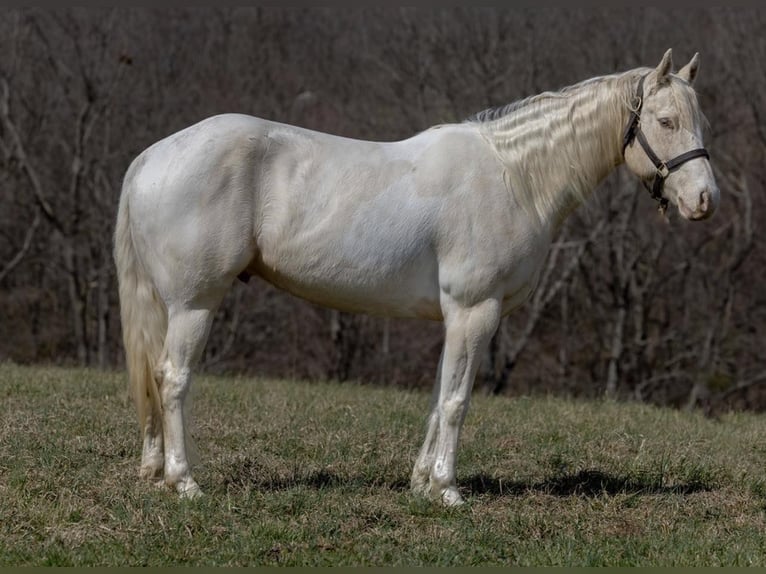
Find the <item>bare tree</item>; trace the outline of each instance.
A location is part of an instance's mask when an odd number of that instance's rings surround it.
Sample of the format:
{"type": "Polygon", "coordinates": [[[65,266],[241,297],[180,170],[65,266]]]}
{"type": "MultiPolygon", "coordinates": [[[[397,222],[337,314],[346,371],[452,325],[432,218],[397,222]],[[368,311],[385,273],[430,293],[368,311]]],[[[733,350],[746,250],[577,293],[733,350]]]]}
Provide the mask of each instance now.
{"type": "MultiPolygon", "coordinates": [[[[666,224],[655,218],[651,201],[633,181],[618,176],[608,179],[593,199],[569,221],[555,243],[538,288],[524,307],[504,321],[487,360],[487,389],[510,393],[540,391],[627,397],[682,406],[714,406],[744,401],[757,406],[763,381],[759,342],[766,333],[766,302],[757,281],[766,265],[766,252],[757,230],[764,213],[766,142],[763,119],[766,46],[762,32],[765,12],[758,9],[701,8],[693,12],[650,8],[564,9],[557,10],[462,8],[439,10],[217,8],[201,9],[12,9],[0,18],[0,358],[119,366],[122,357],[111,253],[111,234],[121,180],[131,160],[152,142],[208,116],[223,112],[241,112],[351,137],[385,140],[403,138],[437,123],[458,122],[479,110],[592,77],[654,62],[669,43],[683,58],[702,51],[703,70],[695,85],[712,128],[708,145],[722,190],[723,204],[711,224],[693,228],[673,218],[666,224]]],[[[204,361],[209,370],[319,379],[333,377],[428,387],[442,336],[441,324],[348,315],[320,309],[256,280],[236,287],[221,307],[204,361]]]]}

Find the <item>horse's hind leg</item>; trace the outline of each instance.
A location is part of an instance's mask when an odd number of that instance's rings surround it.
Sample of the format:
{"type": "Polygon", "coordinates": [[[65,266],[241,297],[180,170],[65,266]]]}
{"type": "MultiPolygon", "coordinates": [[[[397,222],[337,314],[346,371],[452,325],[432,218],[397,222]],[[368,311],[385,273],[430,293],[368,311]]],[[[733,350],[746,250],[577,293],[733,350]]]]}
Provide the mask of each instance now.
{"type": "Polygon", "coordinates": [[[164,351],[160,366],[161,376],[159,383],[159,390],[162,403],[162,418],[164,450],[164,479],[165,483],[176,488],[181,495],[187,497],[194,497],[202,493],[192,476],[188,456],[187,424],[184,411],[184,402],[190,387],[192,369],[197,362],[205,346],[217,304],[209,308],[190,308],[186,307],[169,309],[168,328],[164,351]]]}
{"type": "Polygon", "coordinates": [[[429,481],[431,469],[433,465],[434,451],[438,435],[439,419],[438,401],[440,393],[440,381],[444,356],[444,352],[442,351],[439,361],[436,378],[433,389],[431,400],[430,411],[427,423],[426,436],[413,469],[410,486],[412,491],[420,495],[428,496],[430,489],[429,481]]]}
{"type": "Polygon", "coordinates": [[[154,409],[148,415],[145,423],[140,473],[141,478],[162,484],[164,468],[164,453],[162,420],[162,416],[159,410],[154,409]]]}

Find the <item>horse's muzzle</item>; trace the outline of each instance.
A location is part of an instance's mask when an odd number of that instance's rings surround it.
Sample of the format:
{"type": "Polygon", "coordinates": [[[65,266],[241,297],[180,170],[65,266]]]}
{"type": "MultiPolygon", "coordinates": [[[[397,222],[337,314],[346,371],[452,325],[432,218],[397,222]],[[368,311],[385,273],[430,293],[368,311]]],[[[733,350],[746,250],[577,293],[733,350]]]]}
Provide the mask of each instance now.
{"type": "Polygon", "coordinates": [[[699,221],[707,219],[712,216],[718,207],[719,197],[719,193],[717,189],[705,189],[700,193],[698,202],[696,207],[689,207],[680,196],[678,199],[678,208],[682,215],[687,219],[694,221],[699,221]]]}

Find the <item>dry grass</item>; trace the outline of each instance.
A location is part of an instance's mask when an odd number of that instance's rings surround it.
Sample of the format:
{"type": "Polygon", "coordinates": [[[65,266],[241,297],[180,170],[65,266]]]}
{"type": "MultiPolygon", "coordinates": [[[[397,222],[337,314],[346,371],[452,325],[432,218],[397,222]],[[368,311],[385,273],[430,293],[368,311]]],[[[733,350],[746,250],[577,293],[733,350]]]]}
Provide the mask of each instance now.
{"type": "Polygon", "coordinates": [[[202,377],[194,384],[195,433],[203,462],[195,474],[207,495],[197,502],[180,502],[173,493],[138,482],[139,436],[124,390],[124,375],[92,371],[0,365],[0,565],[480,565],[766,565],[765,527],[766,485],[762,472],[766,451],[762,437],[763,417],[745,414],[729,415],[716,422],[697,415],[633,404],[569,401],[551,398],[475,398],[465,428],[459,460],[459,484],[470,504],[450,511],[410,495],[407,488],[410,468],[420,442],[428,395],[399,390],[346,385],[202,377]]]}

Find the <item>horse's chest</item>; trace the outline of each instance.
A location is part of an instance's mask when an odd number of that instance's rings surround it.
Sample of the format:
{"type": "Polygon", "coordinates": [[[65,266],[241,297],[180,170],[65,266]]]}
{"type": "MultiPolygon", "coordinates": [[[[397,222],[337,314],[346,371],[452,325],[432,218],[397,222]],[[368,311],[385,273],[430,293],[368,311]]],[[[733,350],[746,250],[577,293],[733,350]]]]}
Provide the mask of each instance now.
{"type": "Polygon", "coordinates": [[[540,236],[525,249],[516,249],[506,263],[508,270],[502,283],[502,310],[503,314],[509,313],[526,302],[535,290],[538,284],[543,266],[549,249],[550,242],[540,236]]]}

